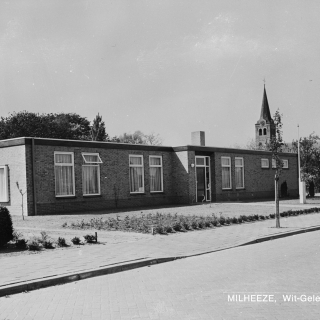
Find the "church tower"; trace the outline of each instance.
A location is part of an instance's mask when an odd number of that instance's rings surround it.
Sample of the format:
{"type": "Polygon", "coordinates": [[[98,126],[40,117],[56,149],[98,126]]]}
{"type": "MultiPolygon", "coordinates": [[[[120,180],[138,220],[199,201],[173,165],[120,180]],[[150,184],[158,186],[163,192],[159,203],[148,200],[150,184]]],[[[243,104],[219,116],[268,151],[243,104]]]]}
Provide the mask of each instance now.
{"type": "Polygon", "coordinates": [[[269,106],[266,92],[265,85],[264,84],[264,89],[262,102],[260,118],[259,119],[255,125],[256,142],[256,146],[264,146],[268,141],[269,143],[271,136],[275,136],[276,132],[275,125],[273,120],[271,116],[269,106]]]}

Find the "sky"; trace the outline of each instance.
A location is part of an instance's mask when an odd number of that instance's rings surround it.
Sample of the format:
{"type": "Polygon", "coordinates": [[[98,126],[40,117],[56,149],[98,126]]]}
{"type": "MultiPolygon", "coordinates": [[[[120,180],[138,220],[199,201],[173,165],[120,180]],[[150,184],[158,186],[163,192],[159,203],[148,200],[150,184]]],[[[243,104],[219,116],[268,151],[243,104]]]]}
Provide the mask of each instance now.
{"type": "Polygon", "coordinates": [[[99,113],[105,122],[107,132],[111,136],[139,130],[145,133],[153,132],[163,137],[163,145],[177,146],[191,144],[191,132],[200,130],[206,132],[206,145],[221,147],[244,145],[255,136],[255,125],[260,116],[264,78],[271,114],[279,109],[283,116],[283,135],[285,141],[290,142],[298,136],[298,123],[301,137],[314,132],[320,134],[319,125],[320,121],[320,1],[268,0],[229,0],[147,0],[27,0],[0,1],[0,116],[5,117],[10,113],[24,110],[39,113],[75,112],[91,121],[99,113]]]}

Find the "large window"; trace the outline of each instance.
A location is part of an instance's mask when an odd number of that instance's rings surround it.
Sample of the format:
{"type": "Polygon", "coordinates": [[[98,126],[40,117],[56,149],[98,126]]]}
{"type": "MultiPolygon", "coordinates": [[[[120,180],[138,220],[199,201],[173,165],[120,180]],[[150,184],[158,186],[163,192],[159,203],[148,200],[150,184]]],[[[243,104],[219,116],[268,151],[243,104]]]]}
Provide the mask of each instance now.
{"type": "Polygon", "coordinates": [[[102,163],[101,159],[98,153],[82,153],[82,155],[84,163],[82,167],[82,179],[83,191],[83,195],[100,195],[100,163],[102,163]]]}
{"type": "Polygon", "coordinates": [[[235,177],[236,189],[239,189],[244,188],[244,162],[243,158],[237,157],[235,159],[235,177]]]}
{"type": "Polygon", "coordinates": [[[231,158],[229,157],[221,157],[222,173],[222,189],[231,189],[232,185],[231,184],[231,158]]]}
{"type": "Polygon", "coordinates": [[[130,193],[143,193],[144,191],[144,173],[143,160],[143,156],[141,155],[129,155],[129,160],[130,180],[130,193]]]}
{"type": "Polygon", "coordinates": [[[9,201],[8,182],[8,167],[6,166],[0,166],[0,202],[7,202],[9,201]]]}
{"type": "Polygon", "coordinates": [[[163,180],[162,161],[162,157],[160,156],[149,156],[150,179],[150,192],[162,192],[163,190],[163,180]]]}
{"type": "Polygon", "coordinates": [[[55,191],[56,197],[71,196],[75,196],[74,179],[74,156],[73,152],[54,152],[55,172],[55,191]]]}

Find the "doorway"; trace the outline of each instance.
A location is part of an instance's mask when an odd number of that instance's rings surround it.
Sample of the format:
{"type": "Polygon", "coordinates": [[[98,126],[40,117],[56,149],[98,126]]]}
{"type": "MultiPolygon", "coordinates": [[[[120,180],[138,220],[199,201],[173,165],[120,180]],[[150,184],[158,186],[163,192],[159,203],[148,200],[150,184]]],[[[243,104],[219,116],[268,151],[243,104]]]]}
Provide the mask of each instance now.
{"type": "Polygon", "coordinates": [[[197,202],[204,202],[211,201],[211,185],[210,164],[210,157],[206,156],[197,156],[195,157],[196,167],[196,198],[197,202]]]}

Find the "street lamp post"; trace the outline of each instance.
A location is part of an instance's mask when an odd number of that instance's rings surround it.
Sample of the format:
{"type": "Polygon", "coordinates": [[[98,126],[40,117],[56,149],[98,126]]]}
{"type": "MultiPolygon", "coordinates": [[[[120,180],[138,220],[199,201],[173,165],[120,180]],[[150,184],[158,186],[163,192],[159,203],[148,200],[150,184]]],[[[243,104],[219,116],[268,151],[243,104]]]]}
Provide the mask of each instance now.
{"type": "Polygon", "coordinates": [[[298,164],[299,182],[299,195],[300,203],[305,204],[306,202],[306,194],[305,181],[301,181],[301,175],[300,158],[300,144],[299,127],[299,123],[298,126],[298,164]]]}

